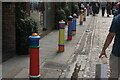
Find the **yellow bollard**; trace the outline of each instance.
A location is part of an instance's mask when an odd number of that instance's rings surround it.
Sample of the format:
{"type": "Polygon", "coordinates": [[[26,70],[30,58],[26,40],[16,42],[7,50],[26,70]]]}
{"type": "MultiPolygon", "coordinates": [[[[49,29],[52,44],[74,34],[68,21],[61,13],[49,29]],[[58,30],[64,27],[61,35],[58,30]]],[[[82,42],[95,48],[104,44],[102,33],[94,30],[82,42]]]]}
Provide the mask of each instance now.
{"type": "Polygon", "coordinates": [[[58,44],[59,48],[58,52],[64,52],[64,27],[65,29],[64,25],[65,27],[65,23],[62,19],[60,22],[59,20],[59,25],[60,23],[59,28],[59,46],[58,44]]]}

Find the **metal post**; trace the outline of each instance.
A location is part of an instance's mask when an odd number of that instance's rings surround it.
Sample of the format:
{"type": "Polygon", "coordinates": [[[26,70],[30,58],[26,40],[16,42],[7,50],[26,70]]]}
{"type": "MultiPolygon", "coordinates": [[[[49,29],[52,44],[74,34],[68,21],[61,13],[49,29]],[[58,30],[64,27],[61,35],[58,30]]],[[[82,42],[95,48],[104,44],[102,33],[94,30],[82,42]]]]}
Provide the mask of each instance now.
{"type": "Polygon", "coordinates": [[[64,52],[64,27],[65,29],[64,25],[65,27],[65,23],[62,19],[60,22],[59,20],[59,25],[60,23],[59,28],[59,43],[58,47],[59,45],[59,50],[57,51],[62,52],[64,52]]]}
{"type": "Polygon", "coordinates": [[[30,51],[30,69],[29,76],[30,80],[39,80],[40,76],[39,69],[40,71],[39,66],[39,47],[40,49],[39,42],[40,37],[37,33],[33,33],[30,37],[29,35],[30,43],[30,47],[29,45],[30,51]]]}

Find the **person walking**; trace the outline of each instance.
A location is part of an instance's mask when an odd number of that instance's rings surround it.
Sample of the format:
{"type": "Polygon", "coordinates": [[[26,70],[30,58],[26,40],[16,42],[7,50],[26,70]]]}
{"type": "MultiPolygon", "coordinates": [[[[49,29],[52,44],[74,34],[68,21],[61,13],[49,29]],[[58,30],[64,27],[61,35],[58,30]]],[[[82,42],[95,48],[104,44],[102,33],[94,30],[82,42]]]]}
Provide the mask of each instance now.
{"type": "Polygon", "coordinates": [[[119,2],[118,7],[116,10],[115,9],[113,13],[114,17],[118,15],[119,13],[120,15],[120,4],[119,2]]]}
{"type": "Polygon", "coordinates": [[[111,2],[107,2],[107,7],[106,5],[107,12],[107,16],[108,18],[110,14],[111,16],[111,9],[112,5],[111,2]]]}
{"type": "Polygon", "coordinates": [[[107,57],[106,52],[106,50],[114,38],[114,43],[112,49],[112,51],[110,55],[110,63],[109,61],[110,65],[109,63],[110,69],[110,76],[109,80],[118,80],[118,79],[120,75],[120,14],[119,14],[113,18],[112,23],[110,27],[109,32],[108,34],[105,42],[100,55],[99,58],[100,58],[104,55],[106,57],[107,57]]]}
{"type": "Polygon", "coordinates": [[[97,2],[98,7],[97,11],[98,9],[97,14],[99,14],[100,4],[100,2],[97,2]]]}
{"type": "Polygon", "coordinates": [[[91,2],[90,4],[92,7],[93,16],[96,16],[94,15],[98,13],[97,12],[98,10],[97,11],[98,7],[96,3],[97,2],[91,2]]]}
{"type": "Polygon", "coordinates": [[[104,16],[107,3],[108,2],[101,2],[102,14],[102,18],[104,16]]]}

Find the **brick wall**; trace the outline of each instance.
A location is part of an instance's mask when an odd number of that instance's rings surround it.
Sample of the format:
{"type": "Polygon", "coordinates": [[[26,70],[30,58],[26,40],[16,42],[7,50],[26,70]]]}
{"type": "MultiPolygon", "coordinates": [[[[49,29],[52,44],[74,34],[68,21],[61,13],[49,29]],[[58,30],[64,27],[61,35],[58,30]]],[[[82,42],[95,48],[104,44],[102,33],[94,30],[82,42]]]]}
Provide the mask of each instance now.
{"type": "Polygon", "coordinates": [[[9,59],[8,58],[13,56],[16,52],[16,37],[14,36],[16,36],[15,21],[15,3],[10,2],[12,3],[7,3],[3,2],[2,5],[2,56],[3,60],[9,59]]]}

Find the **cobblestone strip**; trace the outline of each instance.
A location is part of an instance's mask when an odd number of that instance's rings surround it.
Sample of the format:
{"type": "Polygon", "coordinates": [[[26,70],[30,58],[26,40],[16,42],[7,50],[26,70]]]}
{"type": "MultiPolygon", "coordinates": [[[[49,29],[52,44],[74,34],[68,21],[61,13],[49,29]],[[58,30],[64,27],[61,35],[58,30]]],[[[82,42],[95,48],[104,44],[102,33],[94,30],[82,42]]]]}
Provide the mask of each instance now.
{"type": "Polygon", "coordinates": [[[87,59],[85,52],[87,52],[88,47],[86,46],[89,44],[88,40],[89,42],[88,37],[90,37],[91,33],[90,35],[90,30],[92,29],[93,21],[94,23],[94,18],[92,18],[88,24],[80,40],[79,41],[77,46],[76,47],[74,54],[74,56],[73,57],[75,58],[70,58],[74,61],[69,60],[71,61],[68,62],[71,62],[70,68],[74,68],[72,70],[70,69],[72,71],[69,71],[69,76],[66,77],[69,78],[71,77],[71,79],[76,78],[78,78],[79,74],[78,75],[79,71],[80,71],[84,72],[85,70],[86,63],[88,62],[87,59]],[[81,52],[83,48],[85,48],[84,51],[83,55],[82,52],[81,52]],[[86,39],[86,41],[84,40],[82,39],[86,39]]]}
{"type": "MultiPolygon", "coordinates": [[[[92,67],[89,67],[93,65],[90,64],[90,59],[89,61],[90,57],[90,54],[91,56],[90,51],[92,44],[92,39],[94,35],[94,30],[96,22],[95,23],[96,19],[94,17],[93,22],[89,27],[88,32],[89,30],[89,35],[88,33],[89,36],[87,38],[87,43],[86,41],[87,45],[85,48],[87,53],[88,54],[84,57],[86,58],[81,60],[85,63],[82,63],[85,65],[84,70],[79,72],[79,77],[77,78],[88,78],[92,75],[89,75],[88,72],[90,72],[90,68],[92,67]]],[[[92,78],[93,77],[91,77],[91,78],[92,78]]]]}

